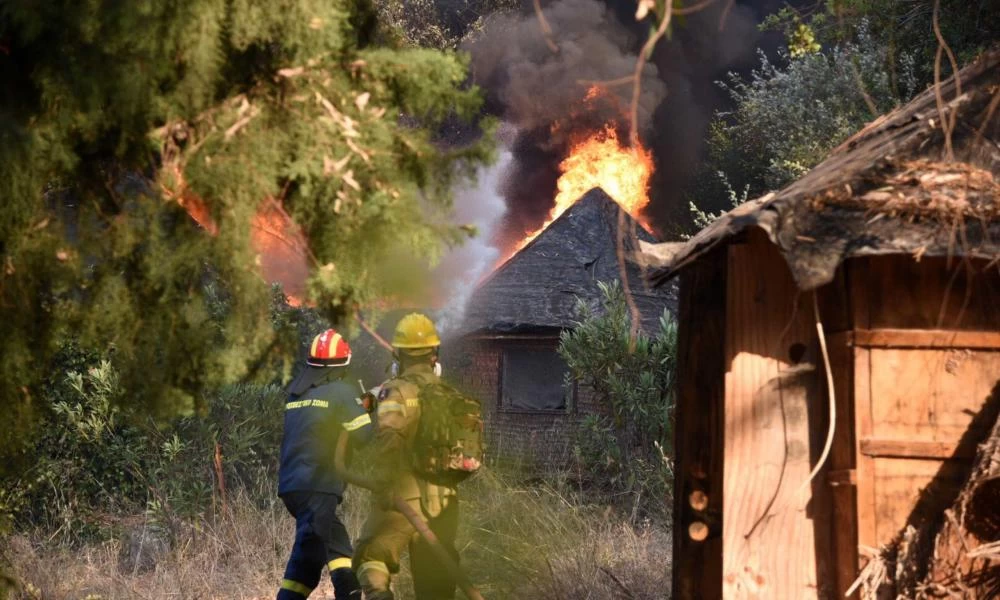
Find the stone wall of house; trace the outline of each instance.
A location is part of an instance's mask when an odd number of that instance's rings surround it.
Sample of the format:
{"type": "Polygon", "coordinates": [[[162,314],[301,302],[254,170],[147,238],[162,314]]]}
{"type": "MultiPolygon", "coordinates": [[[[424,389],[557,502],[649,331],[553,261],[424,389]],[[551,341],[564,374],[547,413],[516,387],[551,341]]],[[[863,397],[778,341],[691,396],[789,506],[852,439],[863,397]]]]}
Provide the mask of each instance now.
{"type": "MultiPolygon", "coordinates": [[[[530,469],[546,466],[562,466],[572,458],[574,432],[579,421],[587,415],[597,412],[600,407],[588,386],[578,385],[569,404],[564,412],[541,412],[504,410],[501,406],[500,391],[501,367],[501,354],[507,342],[501,339],[473,338],[451,345],[451,351],[442,355],[443,363],[453,381],[482,402],[489,463],[504,464],[530,469]]],[[[529,343],[555,351],[559,340],[549,337],[540,337],[535,340],[519,339],[517,345],[529,343]]]]}

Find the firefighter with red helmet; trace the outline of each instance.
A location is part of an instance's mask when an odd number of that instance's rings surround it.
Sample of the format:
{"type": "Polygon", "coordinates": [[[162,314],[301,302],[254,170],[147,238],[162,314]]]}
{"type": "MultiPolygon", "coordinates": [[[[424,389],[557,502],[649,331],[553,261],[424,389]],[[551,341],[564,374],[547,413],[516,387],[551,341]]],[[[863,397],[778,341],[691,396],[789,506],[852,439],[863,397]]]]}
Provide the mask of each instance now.
{"type": "Polygon", "coordinates": [[[288,510],[296,519],[295,541],[277,597],[278,600],[300,600],[307,598],[320,581],[323,567],[328,567],[337,599],[361,599],[360,587],[352,569],[352,546],[346,529],[336,512],[347,485],[335,473],[334,457],[337,440],[341,432],[347,432],[354,443],[365,443],[372,434],[371,418],[358,402],[356,390],[344,381],[351,358],[351,350],[346,340],[332,328],[314,337],[304,368],[290,384],[284,414],[284,433],[280,451],[279,495],[288,510]]]}

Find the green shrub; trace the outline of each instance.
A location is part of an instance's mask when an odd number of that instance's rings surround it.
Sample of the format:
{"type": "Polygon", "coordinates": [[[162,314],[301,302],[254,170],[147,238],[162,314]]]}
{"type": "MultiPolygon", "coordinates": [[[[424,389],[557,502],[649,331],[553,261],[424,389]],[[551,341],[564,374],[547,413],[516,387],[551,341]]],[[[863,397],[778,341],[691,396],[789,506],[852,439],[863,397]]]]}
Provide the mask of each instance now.
{"type": "Polygon", "coordinates": [[[200,520],[218,513],[231,495],[239,491],[248,491],[253,498],[269,498],[276,481],[277,461],[282,429],[283,392],[276,386],[236,385],[224,389],[208,398],[208,414],[188,416],[178,419],[165,428],[150,430],[146,468],[140,474],[147,486],[147,514],[168,531],[175,531],[180,524],[200,520]]]}
{"type": "Polygon", "coordinates": [[[135,476],[141,466],[143,437],[139,429],[126,420],[118,407],[121,389],[117,373],[108,361],[104,360],[82,372],[70,371],[58,387],[50,402],[51,416],[39,430],[32,452],[34,463],[13,485],[6,484],[1,509],[20,526],[31,524],[76,539],[94,534],[103,514],[132,508],[131,501],[143,490],[135,476]]]}
{"type": "Polygon", "coordinates": [[[125,412],[121,398],[124,393],[116,370],[109,361],[104,360],[82,372],[70,371],[54,389],[50,416],[30,450],[35,463],[18,477],[5,481],[0,494],[0,516],[19,529],[40,528],[72,543],[114,535],[114,517],[144,512],[171,532],[178,524],[205,518],[222,509],[223,491],[251,490],[256,493],[274,486],[282,424],[282,391],[277,386],[231,385],[206,398],[206,413],[181,417],[166,423],[158,423],[148,415],[125,412]]]}
{"type": "Polygon", "coordinates": [[[914,56],[906,52],[897,52],[874,35],[865,20],[856,27],[856,41],[846,41],[818,52],[800,52],[793,55],[787,50],[781,50],[775,62],[760,53],[760,66],[745,78],[732,74],[720,85],[731,97],[734,109],[717,114],[709,129],[707,160],[690,193],[701,210],[722,208],[724,198],[732,198],[734,188],[741,191],[743,196],[756,197],[780,188],[800,177],[825,158],[835,147],[872,120],[909,99],[919,90],[914,56]]]}
{"type": "Polygon", "coordinates": [[[666,310],[660,319],[660,329],[653,338],[640,332],[633,340],[630,329],[630,315],[623,292],[616,281],[610,284],[599,283],[604,298],[600,310],[594,310],[584,302],[577,303],[577,326],[561,335],[559,352],[567,362],[574,378],[591,387],[606,410],[606,414],[587,416],[581,423],[575,446],[576,455],[594,485],[593,490],[606,495],[605,499],[615,503],[628,505],[634,516],[647,512],[661,513],[666,509],[672,488],[671,464],[662,450],[671,446],[673,417],[673,384],[675,369],[676,323],[666,310]]]}

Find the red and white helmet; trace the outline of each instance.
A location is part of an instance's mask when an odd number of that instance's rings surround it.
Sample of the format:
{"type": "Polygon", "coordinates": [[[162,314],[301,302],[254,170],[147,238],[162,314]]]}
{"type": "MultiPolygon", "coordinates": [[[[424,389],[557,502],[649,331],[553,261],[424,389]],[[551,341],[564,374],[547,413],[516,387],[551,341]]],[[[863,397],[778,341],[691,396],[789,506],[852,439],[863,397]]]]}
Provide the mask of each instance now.
{"type": "Polygon", "coordinates": [[[314,367],[335,367],[349,365],[351,358],[351,348],[345,339],[333,329],[327,329],[313,339],[306,363],[314,367]]]}

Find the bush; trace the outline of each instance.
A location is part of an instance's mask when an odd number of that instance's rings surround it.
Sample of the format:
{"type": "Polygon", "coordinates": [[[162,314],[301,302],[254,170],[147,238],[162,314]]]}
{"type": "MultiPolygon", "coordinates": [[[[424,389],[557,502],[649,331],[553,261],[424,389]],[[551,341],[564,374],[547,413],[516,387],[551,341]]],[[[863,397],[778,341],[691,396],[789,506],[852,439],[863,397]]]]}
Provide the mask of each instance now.
{"type": "Polygon", "coordinates": [[[760,54],[761,65],[745,80],[734,74],[720,84],[729,94],[734,104],[734,110],[719,113],[710,127],[707,164],[696,185],[699,206],[713,207],[705,199],[726,197],[727,193],[716,176],[721,171],[736,190],[748,189],[751,198],[779,188],[802,175],[826,157],[832,149],[872,120],[910,98],[917,90],[914,57],[904,52],[893,55],[889,46],[873,37],[863,21],[857,29],[857,41],[843,43],[823,52],[802,52],[793,58],[787,50],[780,51],[777,63],[760,54]],[[893,82],[891,73],[896,73],[898,81],[893,82]]]}
{"type": "Polygon", "coordinates": [[[228,387],[209,397],[207,415],[182,417],[163,429],[153,429],[146,450],[149,454],[145,470],[140,475],[147,484],[147,512],[170,531],[175,531],[178,525],[218,514],[231,494],[245,491],[253,498],[268,498],[276,493],[278,453],[282,433],[284,392],[276,386],[236,385],[228,387]]]}
{"type": "Polygon", "coordinates": [[[180,523],[207,517],[220,508],[226,491],[254,490],[274,485],[282,423],[282,391],[275,386],[234,385],[208,397],[206,414],[181,417],[163,425],[144,414],[129,413],[121,408],[123,391],[118,374],[109,361],[103,360],[81,372],[71,371],[52,390],[50,416],[30,450],[35,463],[21,475],[4,481],[0,498],[0,516],[21,530],[37,527],[72,544],[115,535],[115,517],[145,512],[170,532],[180,523]]]}
{"type": "Polygon", "coordinates": [[[618,504],[629,503],[634,517],[644,513],[663,513],[669,505],[668,499],[672,488],[671,464],[662,449],[671,447],[673,417],[673,384],[675,369],[676,323],[666,310],[660,319],[660,329],[654,338],[641,333],[631,337],[629,312],[623,292],[616,281],[611,284],[599,283],[603,297],[601,309],[596,311],[582,301],[577,304],[577,326],[561,335],[559,351],[569,366],[573,377],[592,388],[607,411],[606,415],[590,415],[582,421],[575,447],[577,457],[599,491],[618,504]]]}
{"type": "Polygon", "coordinates": [[[12,484],[5,482],[1,510],[21,527],[31,524],[74,539],[93,535],[102,520],[100,514],[133,509],[132,501],[143,489],[136,477],[142,458],[143,434],[128,422],[117,407],[121,390],[117,373],[105,359],[83,373],[71,371],[50,399],[51,416],[40,430],[31,453],[35,458],[34,465],[12,484]]]}
{"type": "Polygon", "coordinates": [[[517,10],[519,4],[513,0],[489,0],[485,1],[455,0],[446,3],[439,0],[377,0],[374,5],[379,21],[390,36],[405,44],[427,48],[454,49],[470,36],[481,31],[488,16],[517,10]]]}

